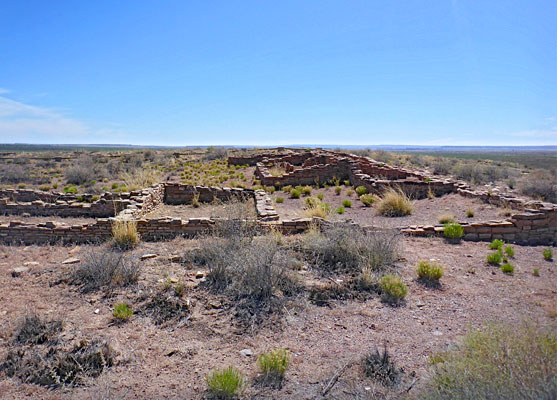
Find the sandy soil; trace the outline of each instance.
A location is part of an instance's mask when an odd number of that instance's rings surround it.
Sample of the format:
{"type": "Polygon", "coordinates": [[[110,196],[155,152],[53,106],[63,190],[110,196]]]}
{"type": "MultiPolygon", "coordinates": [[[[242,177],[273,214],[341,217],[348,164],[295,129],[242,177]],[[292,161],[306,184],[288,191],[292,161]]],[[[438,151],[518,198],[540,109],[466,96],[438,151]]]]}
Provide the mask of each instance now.
{"type": "MultiPolygon", "coordinates": [[[[438,219],[441,215],[452,214],[458,222],[471,222],[486,221],[495,219],[499,220],[507,218],[503,215],[504,210],[485,203],[480,200],[464,197],[457,194],[450,194],[440,197],[412,201],[413,212],[410,216],[392,218],[379,215],[374,207],[365,207],[354,192],[351,196],[346,195],[347,188],[343,187],[341,195],[336,195],[333,188],[312,189],[311,197],[316,197],[321,192],[324,196],[323,202],[328,203],[331,207],[332,212],[328,219],[334,221],[352,220],[361,225],[371,225],[385,227],[400,227],[412,225],[438,224],[438,219]],[[339,215],[333,211],[342,205],[342,201],[347,199],[352,202],[351,208],[345,207],[345,214],[339,215]],[[474,217],[468,218],[465,213],[469,209],[474,210],[474,217]]],[[[275,207],[281,219],[304,218],[304,197],[293,199],[283,192],[276,192],[272,196],[275,201],[278,196],[285,198],[283,203],[275,203],[275,207]]]]}
{"type": "MultiPolygon", "coordinates": [[[[60,263],[71,256],[78,257],[89,247],[37,246],[0,246],[0,361],[4,358],[9,347],[10,335],[18,320],[31,310],[50,318],[61,318],[64,322],[63,338],[69,342],[87,338],[105,338],[118,353],[118,363],[96,380],[90,379],[84,387],[49,390],[35,385],[23,384],[0,373],[0,399],[201,399],[204,395],[206,374],[214,367],[234,365],[252,379],[256,374],[256,355],[279,346],[289,349],[294,358],[281,391],[265,391],[249,386],[245,398],[276,399],[318,399],[323,386],[343,363],[356,359],[368,350],[386,343],[397,363],[409,374],[414,371],[419,382],[424,379],[430,353],[446,349],[470,328],[475,328],[489,321],[517,323],[526,319],[557,329],[555,314],[557,287],[557,265],[543,260],[540,247],[514,246],[516,254],[512,262],[516,268],[514,276],[505,275],[499,269],[486,265],[485,256],[489,251],[486,243],[464,242],[458,245],[448,245],[439,238],[403,238],[402,243],[404,258],[397,267],[409,287],[409,294],[405,305],[395,308],[382,304],[376,296],[366,301],[335,302],[329,307],[319,307],[307,301],[306,295],[287,305],[281,322],[256,331],[239,333],[223,298],[206,292],[197,286],[196,271],[168,260],[168,255],[181,253],[184,248],[195,246],[195,241],[181,239],[159,243],[143,243],[130,254],[137,257],[147,253],[157,253],[158,257],[141,261],[143,268],[138,287],[118,290],[112,297],[103,297],[101,293],[84,294],[60,280],[74,267],[60,263]],[[185,296],[193,300],[193,316],[186,325],[156,326],[149,317],[136,315],[127,324],[111,325],[111,306],[118,301],[133,301],[139,294],[161,286],[160,280],[173,277],[189,286],[185,296]],[[441,289],[427,289],[416,282],[415,263],[422,258],[436,258],[446,266],[441,289]],[[27,263],[31,269],[18,277],[11,276],[12,268],[27,263]],[[252,349],[254,356],[240,355],[242,349],[252,349]],[[539,268],[540,278],[532,274],[533,268],[539,268]]],[[[356,398],[346,396],[347,390],[364,395],[371,383],[355,371],[344,374],[327,398],[356,398]]],[[[307,280],[324,279],[313,271],[307,271],[302,277],[307,280]]]]}
{"type": "Polygon", "coordinates": [[[240,212],[237,208],[238,204],[242,204],[242,208],[247,215],[255,216],[255,209],[254,202],[251,200],[244,203],[234,202],[228,202],[212,204],[213,203],[201,203],[199,207],[194,207],[191,205],[174,205],[162,204],[149,213],[144,218],[148,219],[153,218],[171,217],[185,219],[203,217],[214,217],[227,218],[235,212],[240,212]]]}

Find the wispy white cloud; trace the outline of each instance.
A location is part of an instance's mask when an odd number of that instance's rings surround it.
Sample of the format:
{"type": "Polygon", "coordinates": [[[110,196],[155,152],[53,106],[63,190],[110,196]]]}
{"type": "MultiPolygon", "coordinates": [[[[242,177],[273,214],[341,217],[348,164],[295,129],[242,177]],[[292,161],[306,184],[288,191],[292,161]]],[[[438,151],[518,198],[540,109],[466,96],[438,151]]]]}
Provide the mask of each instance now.
{"type": "Polygon", "coordinates": [[[10,91],[6,89],[2,88],[0,88],[0,95],[5,94],[11,93],[10,92],[10,91]]]}
{"type": "Polygon", "coordinates": [[[118,127],[111,127],[100,129],[95,129],[80,120],[70,117],[58,110],[30,105],[1,95],[9,93],[6,89],[0,89],[0,136],[2,142],[66,143],[93,143],[101,141],[108,142],[125,139],[127,135],[118,127]]]}
{"type": "Polygon", "coordinates": [[[514,137],[530,138],[543,139],[552,139],[557,140],[557,128],[553,128],[551,129],[525,130],[511,133],[510,135],[514,137]]]}

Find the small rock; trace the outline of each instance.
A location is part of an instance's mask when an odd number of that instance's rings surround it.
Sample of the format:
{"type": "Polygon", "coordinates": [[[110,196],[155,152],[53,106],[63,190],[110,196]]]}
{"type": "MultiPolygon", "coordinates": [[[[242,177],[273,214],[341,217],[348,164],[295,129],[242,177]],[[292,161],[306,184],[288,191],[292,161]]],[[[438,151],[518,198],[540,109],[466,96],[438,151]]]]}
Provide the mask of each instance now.
{"type": "Polygon", "coordinates": [[[99,310],[98,308],[94,310],[94,312],[95,314],[99,314],[100,310],[100,308],[99,310]]]}
{"type": "Polygon", "coordinates": [[[168,277],[168,281],[171,283],[178,283],[179,280],[178,279],[174,277],[170,277],[169,279],[168,277]]]}
{"type": "Polygon", "coordinates": [[[140,257],[141,260],[144,260],[157,257],[157,254],[151,253],[147,254],[145,254],[140,257]]]}
{"type": "Polygon", "coordinates": [[[172,255],[168,257],[169,261],[175,262],[179,262],[181,260],[181,256],[179,255],[172,255]]]}
{"type": "Polygon", "coordinates": [[[251,349],[244,349],[240,351],[240,355],[241,353],[243,356],[247,356],[248,357],[253,356],[254,353],[253,352],[251,349]]]}
{"type": "Polygon", "coordinates": [[[26,262],[25,261],[24,266],[37,266],[41,265],[39,263],[34,261],[29,261],[31,262],[26,262]]]}
{"type": "Polygon", "coordinates": [[[18,277],[22,274],[30,270],[29,269],[28,267],[27,267],[22,266],[18,267],[14,267],[11,272],[12,276],[13,277],[18,277]]]}
{"type": "Polygon", "coordinates": [[[195,277],[195,278],[200,279],[204,277],[204,273],[201,271],[197,271],[195,277]]]}
{"type": "Polygon", "coordinates": [[[424,303],[420,301],[419,301],[415,304],[417,305],[415,306],[420,308],[425,306],[425,303],[424,303]]]}
{"type": "Polygon", "coordinates": [[[75,246],[71,251],[70,249],[69,254],[73,255],[74,254],[80,250],[81,250],[80,246],[75,246]]]}
{"type": "Polygon", "coordinates": [[[61,263],[64,264],[72,264],[79,263],[80,261],[80,259],[78,258],[69,258],[65,260],[61,263]]]}
{"type": "Polygon", "coordinates": [[[434,336],[442,336],[443,334],[441,331],[437,330],[436,329],[433,333],[434,336]]]}

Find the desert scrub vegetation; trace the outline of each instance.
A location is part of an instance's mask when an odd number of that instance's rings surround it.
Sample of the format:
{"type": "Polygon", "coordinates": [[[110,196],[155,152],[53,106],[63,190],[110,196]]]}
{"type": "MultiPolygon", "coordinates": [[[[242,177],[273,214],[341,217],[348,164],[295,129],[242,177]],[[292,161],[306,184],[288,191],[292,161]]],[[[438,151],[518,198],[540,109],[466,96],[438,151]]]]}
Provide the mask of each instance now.
{"type": "Polygon", "coordinates": [[[458,223],[454,222],[450,223],[448,223],[444,224],[444,229],[443,233],[446,240],[450,243],[459,243],[462,238],[464,234],[464,230],[462,226],[458,223]]]}
{"type": "Polygon", "coordinates": [[[259,379],[258,379],[260,383],[280,388],[284,379],[285,374],[290,362],[290,356],[288,350],[284,349],[277,349],[267,353],[263,353],[258,357],[257,362],[261,375],[259,379]]]}
{"type": "Polygon", "coordinates": [[[374,200],[374,197],[370,194],[364,194],[360,196],[360,200],[364,206],[369,207],[373,204],[374,200]]]}
{"type": "Polygon", "coordinates": [[[300,198],[302,191],[298,189],[291,189],[290,192],[290,197],[294,199],[296,199],[300,198]]]}
{"type": "Polygon", "coordinates": [[[305,203],[306,203],[305,216],[308,218],[317,217],[321,218],[326,219],[330,213],[331,210],[329,204],[323,203],[317,198],[307,197],[305,203]]]}
{"type": "Polygon", "coordinates": [[[305,255],[308,262],[312,263],[318,268],[331,271],[336,270],[343,270],[353,272],[360,272],[365,266],[375,272],[383,271],[392,266],[399,256],[399,237],[396,231],[381,231],[367,232],[357,226],[341,223],[325,229],[321,232],[316,229],[309,230],[302,238],[299,243],[300,249],[305,255]]]}
{"type": "Polygon", "coordinates": [[[79,286],[84,293],[98,290],[102,288],[109,292],[116,287],[128,286],[137,282],[139,276],[140,270],[139,264],[123,253],[109,248],[101,247],[95,247],[90,249],[84,254],[83,261],[76,266],[70,275],[70,282],[79,286]]]}
{"type": "Polygon", "coordinates": [[[350,208],[352,204],[352,202],[350,200],[346,199],[342,201],[342,206],[346,208],[350,208]]]}
{"type": "Polygon", "coordinates": [[[443,214],[438,217],[438,221],[440,224],[444,224],[451,223],[455,222],[455,218],[453,214],[443,214]]]}
{"type": "Polygon", "coordinates": [[[557,182],[555,178],[557,171],[538,170],[529,174],[523,179],[519,185],[519,189],[521,193],[534,198],[554,203],[557,203],[557,182]]]}
{"type": "Polygon", "coordinates": [[[412,214],[413,208],[410,200],[406,194],[402,190],[398,189],[388,188],[382,195],[379,200],[377,207],[377,211],[382,215],[389,217],[400,217],[412,214]]]}
{"type": "Polygon", "coordinates": [[[511,264],[507,262],[506,262],[500,266],[503,273],[510,275],[513,275],[514,273],[514,266],[511,264]]]}
{"type": "Polygon", "coordinates": [[[442,265],[435,261],[423,260],[418,263],[416,270],[418,275],[418,280],[429,286],[435,286],[439,285],[439,281],[443,274],[443,270],[442,265]]]}
{"type": "Polygon", "coordinates": [[[422,400],[456,399],[461,400],[486,399],[507,399],[511,400],[526,399],[554,399],[557,392],[557,335],[548,328],[541,328],[527,323],[517,326],[511,326],[500,324],[489,325],[480,330],[470,331],[463,339],[461,344],[454,350],[440,354],[433,358],[430,377],[419,397],[422,400]]]}
{"type": "Polygon", "coordinates": [[[387,386],[394,386],[399,382],[403,374],[403,369],[397,367],[385,345],[382,352],[377,348],[373,351],[368,352],[362,359],[362,365],[365,376],[376,380],[387,386]]]}
{"type": "Polygon", "coordinates": [[[208,393],[211,399],[222,400],[234,399],[241,394],[245,381],[243,376],[240,371],[231,366],[230,367],[221,369],[216,369],[210,372],[206,379],[208,389],[208,393]]]}
{"type": "Polygon", "coordinates": [[[126,250],[130,249],[134,247],[139,243],[140,239],[139,234],[137,230],[137,223],[135,219],[116,218],[112,223],[112,234],[114,243],[118,248],[122,250],[126,250]]]}
{"type": "Polygon", "coordinates": [[[160,172],[155,169],[150,167],[144,168],[137,168],[121,174],[121,177],[130,191],[142,189],[148,187],[152,185],[160,180],[160,172]]]}
{"type": "Polygon", "coordinates": [[[280,197],[277,197],[275,201],[277,202],[275,203],[282,203],[284,202],[284,198],[279,196],[280,197]]]}
{"type": "Polygon", "coordinates": [[[48,320],[40,318],[37,314],[32,313],[25,316],[18,325],[13,334],[13,342],[21,345],[34,344],[43,344],[52,341],[62,330],[63,326],[61,320],[48,320]]]}
{"type": "Polygon", "coordinates": [[[514,248],[512,246],[508,245],[504,247],[504,252],[507,257],[514,257],[515,253],[514,248]]]}
{"type": "Polygon", "coordinates": [[[355,190],[358,196],[361,196],[366,194],[367,193],[367,189],[363,186],[357,186],[355,190]]]}

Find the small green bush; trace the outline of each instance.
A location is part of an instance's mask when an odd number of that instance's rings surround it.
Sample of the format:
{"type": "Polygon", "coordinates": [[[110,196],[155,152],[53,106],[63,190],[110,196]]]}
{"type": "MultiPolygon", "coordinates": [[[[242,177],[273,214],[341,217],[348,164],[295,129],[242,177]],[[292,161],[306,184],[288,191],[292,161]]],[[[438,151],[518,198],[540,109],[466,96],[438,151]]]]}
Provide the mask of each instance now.
{"type": "Polygon", "coordinates": [[[496,251],[496,252],[488,254],[486,258],[488,264],[495,265],[499,265],[502,261],[502,255],[500,251],[496,251]]]}
{"type": "Polygon", "coordinates": [[[324,197],[324,194],[323,193],[319,193],[318,195],[317,193],[317,198],[321,201],[323,201],[324,197]]]}
{"type": "Polygon", "coordinates": [[[56,183],[55,183],[52,185],[53,189],[57,189],[58,188],[58,184],[56,183]]]}
{"type": "Polygon", "coordinates": [[[290,362],[290,355],[286,349],[278,349],[270,352],[261,354],[258,358],[257,361],[259,368],[263,376],[263,381],[271,383],[280,383],[283,379],[290,362]]]}
{"type": "Polygon", "coordinates": [[[311,197],[307,197],[304,202],[306,207],[310,208],[314,208],[317,207],[320,202],[317,198],[311,197]]]}
{"type": "Polygon", "coordinates": [[[514,273],[514,266],[508,263],[505,263],[501,265],[501,271],[505,273],[511,275],[514,273]]]}
{"type": "Polygon", "coordinates": [[[293,189],[291,185],[286,185],[288,186],[284,186],[282,189],[282,191],[286,193],[290,193],[292,189],[293,189]]]}
{"type": "Polygon", "coordinates": [[[119,321],[123,322],[127,321],[132,317],[133,313],[133,312],[130,306],[126,303],[119,303],[115,305],[112,313],[114,318],[119,321]]]}
{"type": "Polygon", "coordinates": [[[290,192],[290,197],[295,199],[300,198],[301,194],[301,191],[297,189],[292,189],[290,192]]]}
{"type": "Polygon", "coordinates": [[[426,283],[433,284],[439,283],[438,282],[443,275],[443,270],[440,264],[434,261],[421,260],[418,264],[417,269],[418,278],[426,283]]]}
{"type": "Polygon", "coordinates": [[[341,187],[337,186],[336,185],[335,190],[336,195],[340,195],[342,190],[341,187]]]}
{"type": "Polygon", "coordinates": [[[358,196],[361,196],[367,193],[367,189],[363,186],[358,186],[355,190],[358,196]]]}
{"type": "Polygon", "coordinates": [[[208,375],[206,379],[209,393],[218,399],[232,399],[239,395],[244,384],[244,376],[235,368],[231,366],[227,368],[214,370],[208,375]]]}
{"type": "Polygon", "coordinates": [[[366,207],[370,207],[374,201],[374,199],[372,195],[370,194],[364,194],[360,196],[360,200],[366,207]]]}
{"type": "Polygon", "coordinates": [[[499,239],[495,239],[489,244],[489,248],[493,250],[501,250],[505,242],[499,239]]]}
{"type": "Polygon", "coordinates": [[[393,304],[398,304],[407,296],[408,289],[400,277],[392,274],[387,274],[381,278],[380,282],[380,286],[383,298],[387,302],[393,304]]]}
{"type": "Polygon", "coordinates": [[[515,252],[512,246],[508,245],[510,246],[506,246],[504,249],[505,254],[509,257],[514,257],[515,253],[515,252]]]}
{"type": "Polygon", "coordinates": [[[539,277],[540,276],[539,271],[538,267],[537,269],[536,267],[533,271],[533,275],[536,277],[539,277]]]}
{"type": "Polygon", "coordinates": [[[347,197],[348,196],[351,196],[354,192],[352,189],[348,189],[346,192],[347,197]]]}
{"type": "Polygon", "coordinates": [[[350,208],[352,204],[350,200],[349,200],[346,199],[342,201],[342,203],[343,207],[348,208],[350,208]]]}
{"type": "Polygon", "coordinates": [[[275,201],[277,202],[275,203],[282,203],[284,202],[284,198],[282,197],[277,197],[275,201]]]}
{"type": "Polygon", "coordinates": [[[76,186],[72,185],[68,185],[64,187],[64,193],[68,193],[77,194],[78,191],[76,186]]]}
{"type": "Polygon", "coordinates": [[[335,209],[335,212],[338,214],[344,214],[345,211],[344,207],[339,207],[335,209]]]}
{"type": "Polygon", "coordinates": [[[118,184],[116,183],[112,183],[111,188],[112,190],[113,188],[113,190],[118,188],[118,184]]]}
{"type": "Polygon", "coordinates": [[[553,258],[553,251],[551,247],[548,248],[543,250],[543,256],[546,261],[551,261],[553,258]]]}
{"type": "Polygon", "coordinates": [[[310,186],[306,186],[302,188],[302,194],[305,196],[309,196],[311,194],[312,190],[312,188],[310,186]]]}
{"type": "Polygon", "coordinates": [[[48,185],[40,185],[39,188],[39,190],[44,191],[48,191],[50,190],[50,186],[48,185]]]}
{"type": "Polygon", "coordinates": [[[462,238],[464,234],[464,230],[462,226],[458,223],[454,222],[456,223],[448,223],[444,225],[444,237],[447,239],[454,240],[458,240],[462,238]]]}

